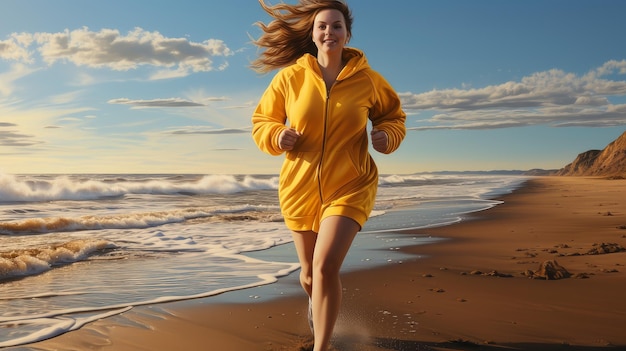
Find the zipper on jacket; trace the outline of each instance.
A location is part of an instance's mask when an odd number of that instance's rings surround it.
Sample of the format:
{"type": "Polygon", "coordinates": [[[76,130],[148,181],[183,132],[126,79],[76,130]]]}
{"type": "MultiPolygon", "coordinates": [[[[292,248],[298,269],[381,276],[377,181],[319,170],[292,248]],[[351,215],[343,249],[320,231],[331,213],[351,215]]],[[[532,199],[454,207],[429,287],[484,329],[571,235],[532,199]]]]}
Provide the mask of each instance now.
{"type": "Polygon", "coordinates": [[[322,190],[322,171],[325,152],[327,133],[328,115],[330,95],[331,85],[330,89],[327,89],[326,100],[325,105],[323,125],[323,130],[322,149],[320,157],[320,161],[318,167],[318,188],[320,200],[323,204],[324,198],[322,190]]]}

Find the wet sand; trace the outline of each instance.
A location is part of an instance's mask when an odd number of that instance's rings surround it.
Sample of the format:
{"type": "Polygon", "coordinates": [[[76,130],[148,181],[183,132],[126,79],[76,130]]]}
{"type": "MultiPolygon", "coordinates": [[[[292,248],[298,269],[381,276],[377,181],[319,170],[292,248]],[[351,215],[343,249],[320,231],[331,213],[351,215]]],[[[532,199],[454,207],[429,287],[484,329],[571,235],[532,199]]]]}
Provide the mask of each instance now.
{"type": "MultiPolygon", "coordinates": [[[[411,258],[373,269],[350,272],[343,275],[344,300],[333,346],[338,351],[401,350],[501,350],[505,347],[517,350],[589,350],[626,349],[626,180],[573,177],[540,177],[531,179],[523,188],[501,198],[504,203],[491,209],[470,215],[467,220],[455,225],[407,232],[406,235],[430,235],[447,239],[437,243],[402,248],[411,258]],[[545,263],[558,264],[556,274],[563,279],[545,279],[539,267],[545,263]]],[[[306,316],[307,299],[299,289],[293,274],[281,283],[287,294],[270,285],[245,291],[248,295],[273,293],[272,298],[240,302],[211,298],[134,309],[121,317],[98,321],[73,332],[28,346],[40,350],[97,350],[126,351],[215,350],[226,351],[307,350],[311,341],[306,316]]]]}

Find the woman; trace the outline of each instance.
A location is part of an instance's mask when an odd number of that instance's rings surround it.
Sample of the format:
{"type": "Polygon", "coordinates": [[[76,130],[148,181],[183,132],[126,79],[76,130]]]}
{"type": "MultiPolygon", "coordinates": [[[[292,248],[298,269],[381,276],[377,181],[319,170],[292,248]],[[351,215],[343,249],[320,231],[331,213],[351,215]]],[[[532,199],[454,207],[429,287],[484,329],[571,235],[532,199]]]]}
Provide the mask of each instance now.
{"type": "Polygon", "coordinates": [[[367,120],[372,122],[371,140],[374,150],[387,154],[397,149],[405,135],[405,116],[398,96],[386,80],[370,68],[363,53],[357,49],[345,47],[351,37],[352,18],[350,10],[342,0],[302,0],[294,5],[281,3],[271,6],[260,0],[261,7],[274,19],[267,25],[258,23],[264,34],[254,43],[264,50],[252,64],[252,68],[262,73],[280,69],[263,95],[253,115],[253,138],[260,149],[272,155],[286,154],[280,173],[279,200],[286,225],[293,233],[293,238],[301,266],[300,283],[309,297],[309,322],[314,333],[314,351],[327,350],[340,307],[342,291],[339,275],[340,268],[354,238],[366,221],[374,205],[378,179],[377,168],[368,151],[367,120]]]}

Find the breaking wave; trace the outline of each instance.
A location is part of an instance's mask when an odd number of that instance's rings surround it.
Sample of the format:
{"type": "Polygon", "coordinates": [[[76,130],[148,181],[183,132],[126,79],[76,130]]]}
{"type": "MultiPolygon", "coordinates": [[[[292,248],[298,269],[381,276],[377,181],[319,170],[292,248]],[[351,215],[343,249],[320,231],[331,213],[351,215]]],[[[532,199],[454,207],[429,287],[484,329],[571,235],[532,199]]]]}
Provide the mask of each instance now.
{"type": "Polygon", "coordinates": [[[119,229],[139,229],[155,227],[167,224],[183,222],[189,220],[210,218],[215,221],[232,221],[255,220],[266,222],[280,221],[280,216],[277,211],[278,207],[274,208],[263,206],[244,205],[225,208],[193,208],[137,213],[124,213],[112,215],[92,215],[76,217],[58,217],[30,218],[12,221],[0,221],[0,235],[14,235],[37,234],[55,232],[68,232],[88,230],[119,229]]]}
{"type": "Polygon", "coordinates": [[[116,248],[116,245],[106,240],[73,240],[68,242],[43,247],[14,250],[5,252],[0,252],[0,281],[6,279],[39,274],[48,270],[55,266],[69,264],[83,260],[94,254],[103,250],[116,248]]]}
{"type": "Polygon", "coordinates": [[[173,195],[180,194],[198,195],[213,194],[233,194],[248,191],[277,189],[278,177],[257,177],[248,175],[240,177],[228,175],[207,175],[194,178],[183,177],[182,179],[175,177],[165,179],[145,178],[126,178],[122,177],[104,178],[97,180],[66,176],[53,176],[34,178],[26,176],[19,176],[0,173],[0,202],[33,202],[63,200],[93,200],[110,197],[119,197],[130,194],[173,195]]]}

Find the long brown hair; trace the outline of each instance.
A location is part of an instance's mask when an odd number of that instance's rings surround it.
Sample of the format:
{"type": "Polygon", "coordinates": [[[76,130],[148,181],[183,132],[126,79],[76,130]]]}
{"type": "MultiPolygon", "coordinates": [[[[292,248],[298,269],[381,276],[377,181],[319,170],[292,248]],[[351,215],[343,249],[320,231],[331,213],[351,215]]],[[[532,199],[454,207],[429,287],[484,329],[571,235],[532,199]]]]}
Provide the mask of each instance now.
{"type": "Polygon", "coordinates": [[[305,53],[317,56],[317,48],[312,40],[313,23],[316,16],[321,10],[332,9],[339,10],[344,16],[348,38],[350,38],[353,19],[349,8],[343,0],[299,0],[298,4],[292,5],[281,3],[274,5],[267,5],[264,0],[258,0],[262,8],[274,19],[267,25],[261,22],[256,23],[264,32],[259,39],[253,41],[253,43],[264,50],[251,64],[251,68],[260,73],[264,73],[290,65],[305,53]]]}

